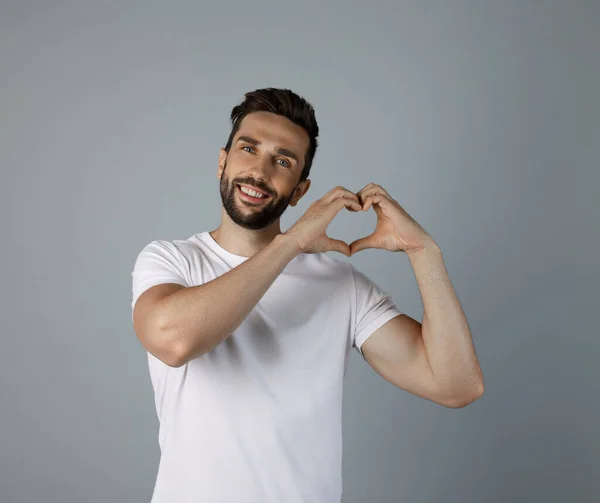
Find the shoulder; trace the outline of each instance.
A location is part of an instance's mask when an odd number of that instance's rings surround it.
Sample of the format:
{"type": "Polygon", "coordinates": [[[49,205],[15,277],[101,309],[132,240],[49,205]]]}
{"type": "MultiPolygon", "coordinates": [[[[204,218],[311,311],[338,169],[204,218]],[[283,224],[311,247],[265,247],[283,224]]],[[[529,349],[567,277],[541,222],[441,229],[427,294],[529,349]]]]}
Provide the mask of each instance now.
{"type": "Polygon", "coordinates": [[[182,265],[187,264],[199,251],[198,247],[194,239],[195,235],[185,239],[180,239],[168,240],[162,239],[154,240],[145,245],[138,254],[136,262],[142,262],[146,260],[157,261],[165,261],[182,265]]]}

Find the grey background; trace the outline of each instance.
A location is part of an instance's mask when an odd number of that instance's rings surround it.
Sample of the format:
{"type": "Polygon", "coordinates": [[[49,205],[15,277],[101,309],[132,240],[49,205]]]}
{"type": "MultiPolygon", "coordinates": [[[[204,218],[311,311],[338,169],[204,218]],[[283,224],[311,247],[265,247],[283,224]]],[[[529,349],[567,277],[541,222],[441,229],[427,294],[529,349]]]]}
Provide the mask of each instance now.
{"type": "MultiPolygon", "coordinates": [[[[600,498],[598,266],[599,227],[600,5],[592,1],[324,2],[32,2],[3,0],[0,6],[0,219],[1,225],[0,502],[148,502],[158,463],[157,422],[144,351],[131,326],[131,272],[137,252],[153,239],[178,239],[218,227],[221,207],[216,176],[218,151],[230,133],[229,112],[248,90],[270,86],[291,88],[314,103],[321,131],[310,191],[300,205],[283,215],[284,231],[318,198],[338,184],[357,191],[371,181],[383,185],[441,246],[449,273],[468,318],[485,377],[485,396],[465,409],[447,409],[401,391],[382,379],[353,351],[344,394],[344,502],[597,502],[600,498]]],[[[349,259],[393,296],[403,312],[420,319],[423,305],[406,255],[369,249],[349,259]]],[[[371,231],[376,215],[341,213],[330,226],[330,235],[350,241],[371,231]]]]}

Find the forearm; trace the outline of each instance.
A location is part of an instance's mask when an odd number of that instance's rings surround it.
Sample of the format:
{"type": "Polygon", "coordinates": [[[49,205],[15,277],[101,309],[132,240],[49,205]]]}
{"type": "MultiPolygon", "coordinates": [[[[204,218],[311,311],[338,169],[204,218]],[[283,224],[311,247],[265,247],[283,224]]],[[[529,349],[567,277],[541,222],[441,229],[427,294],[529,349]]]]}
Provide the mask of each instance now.
{"type": "Polygon", "coordinates": [[[422,327],[423,340],[429,362],[435,379],[438,383],[459,396],[476,396],[483,391],[483,377],[475,351],[467,320],[450,280],[443,260],[443,256],[436,244],[408,254],[420,291],[424,308],[422,327]]]}
{"type": "Polygon", "coordinates": [[[180,289],[162,300],[159,309],[160,326],[164,339],[169,341],[181,364],[213,349],[230,336],[246,318],[286,266],[299,252],[295,244],[281,233],[263,249],[230,271],[202,285],[180,289]]]}

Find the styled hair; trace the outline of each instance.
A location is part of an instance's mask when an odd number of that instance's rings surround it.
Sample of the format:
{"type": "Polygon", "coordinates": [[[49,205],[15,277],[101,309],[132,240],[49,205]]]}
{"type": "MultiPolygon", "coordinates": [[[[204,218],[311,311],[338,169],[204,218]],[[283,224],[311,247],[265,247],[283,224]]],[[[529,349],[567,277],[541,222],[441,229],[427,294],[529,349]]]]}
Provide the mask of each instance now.
{"type": "Polygon", "coordinates": [[[319,130],[315,115],[314,108],[303,98],[288,89],[265,88],[245,93],[245,100],[240,104],[233,107],[231,114],[232,130],[224,149],[229,152],[234,137],[237,132],[244,117],[253,112],[265,111],[286,117],[292,122],[302,127],[308,134],[310,141],[305,157],[305,163],[301,174],[300,181],[304,181],[308,178],[318,144],[317,138],[319,130]]]}

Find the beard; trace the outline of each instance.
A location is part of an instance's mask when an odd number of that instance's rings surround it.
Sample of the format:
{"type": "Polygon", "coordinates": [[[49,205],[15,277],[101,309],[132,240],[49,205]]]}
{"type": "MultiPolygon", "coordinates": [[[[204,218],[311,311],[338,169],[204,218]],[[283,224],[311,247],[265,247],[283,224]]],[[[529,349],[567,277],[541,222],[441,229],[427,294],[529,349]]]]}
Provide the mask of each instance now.
{"type": "Polygon", "coordinates": [[[227,164],[226,161],[220,181],[220,193],[223,205],[227,213],[233,222],[243,228],[251,230],[257,230],[265,228],[280,218],[289,205],[294,193],[295,188],[289,195],[277,197],[270,189],[250,178],[236,179],[232,183],[227,175],[226,168],[227,164]],[[237,198],[238,184],[245,184],[256,187],[262,190],[271,197],[269,201],[259,206],[246,205],[237,198]],[[246,211],[240,206],[248,206],[246,211]]]}

